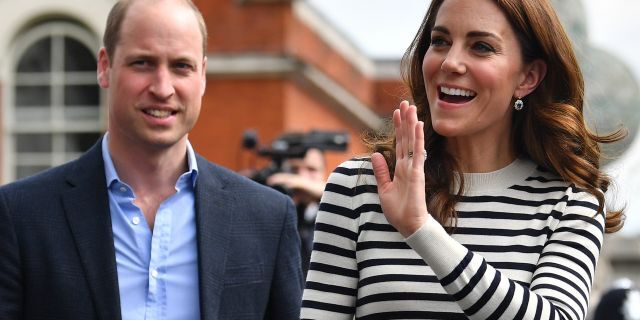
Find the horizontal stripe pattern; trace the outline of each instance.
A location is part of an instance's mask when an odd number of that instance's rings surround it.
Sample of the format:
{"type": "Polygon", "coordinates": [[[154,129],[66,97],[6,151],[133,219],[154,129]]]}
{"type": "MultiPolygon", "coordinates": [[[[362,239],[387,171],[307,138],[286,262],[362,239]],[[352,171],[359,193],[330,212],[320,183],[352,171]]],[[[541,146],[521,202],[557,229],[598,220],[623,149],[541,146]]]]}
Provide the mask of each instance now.
{"type": "Polygon", "coordinates": [[[416,245],[414,235],[405,240],[386,220],[380,206],[375,180],[369,159],[353,159],[340,165],[330,176],[317,216],[314,245],[300,319],[428,319],[585,319],[598,254],[602,245],[604,220],[602,214],[597,214],[598,204],[595,197],[563,181],[558,177],[522,159],[491,176],[483,175],[479,184],[470,179],[469,188],[465,177],[465,194],[457,205],[458,216],[456,232],[450,237],[436,222],[437,233],[425,226],[416,233],[424,233],[416,245]]]}

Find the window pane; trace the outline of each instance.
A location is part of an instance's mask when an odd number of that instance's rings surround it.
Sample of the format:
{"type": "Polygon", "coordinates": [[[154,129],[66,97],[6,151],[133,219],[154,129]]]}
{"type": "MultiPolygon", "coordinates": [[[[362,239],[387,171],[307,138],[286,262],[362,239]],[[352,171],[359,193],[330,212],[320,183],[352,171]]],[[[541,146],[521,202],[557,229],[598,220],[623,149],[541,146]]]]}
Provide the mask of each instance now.
{"type": "MultiPolygon", "coordinates": [[[[100,117],[100,110],[99,106],[90,106],[86,107],[79,106],[75,107],[66,107],[64,110],[64,121],[84,121],[88,120],[93,121],[97,123],[100,117]]],[[[96,123],[95,129],[97,131],[101,129],[100,125],[96,123]]]]}
{"type": "Polygon", "coordinates": [[[52,152],[52,138],[51,134],[16,134],[16,148],[18,153],[33,152],[52,152]]]}
{"type": "Polygon", "coordinates": [[[30,107],[26,108],[25,107],[21,108],[17,108],[15,111],[15,121],[18,123],[22,122],[25,123],[31,122],[50,123],[52,116],[52,109],[49,107],[30,107]]]}
{"type": "Polygon", "coordinates": [[[27,177],[35,174],[39,172],[47,169],[51,167],[49,166],[26,166],[18,165],[17,167],[16,178],[19,179],[27,177]]]}
{"type": "Polygon", "coordinates": [[[36,42],[27,49],[22,57],[20,58],[17,69],[18,72],[47,72],[51,71],[51,38],[46,37],[36,42]]]}
{"type": "Polygon", "coordinates": [[[50,86],[28,86],[22,85],[20,86],[16,86],[15,96],[16,102],[16,107],[43,106],[49,106],[51,103],[51,90],[50,86]]]}
{"type": "Polygon", "coordinates": [[[92,52],[88,48],[78,41],[74,39],[69,37],[64,37],[65,63],[64,71],[96,71],[96,60],[92,52]]]}
{"type": "Polygon", "coordinates": [[[65,105],[70,106],[99,106],[99,87],[96,85],[69,85],[65,87],[65,94],[64,101],[65,105]]]}
{"type": "Polygon", "coordinates": [[[72,134],[65,134],[65,152],[83,152],[87,150],[97,142],[101,135],[100,133],[76,133],[72,134]]]}

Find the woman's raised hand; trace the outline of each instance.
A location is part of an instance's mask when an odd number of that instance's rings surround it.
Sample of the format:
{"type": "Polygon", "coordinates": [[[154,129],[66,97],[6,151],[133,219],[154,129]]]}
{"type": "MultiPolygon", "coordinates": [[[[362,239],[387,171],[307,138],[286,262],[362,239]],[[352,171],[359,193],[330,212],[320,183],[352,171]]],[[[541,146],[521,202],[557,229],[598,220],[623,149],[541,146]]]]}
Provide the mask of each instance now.
{"type": "Polygon", "coordinates": [[[393,181],[391,179],[387,165],[381,153],[372,154],[372,164],[378,187],[378,191],[383,211],[387,219],[405,238],[411,235],[424,224],[429,215],[427,211],[425,189],[424,163],[426,159],[426,154],[424,147],[424,123],[417,120],[417,108],[404,100],[393,114],[393,121],[396,138],[396,163],[393,181]]]}

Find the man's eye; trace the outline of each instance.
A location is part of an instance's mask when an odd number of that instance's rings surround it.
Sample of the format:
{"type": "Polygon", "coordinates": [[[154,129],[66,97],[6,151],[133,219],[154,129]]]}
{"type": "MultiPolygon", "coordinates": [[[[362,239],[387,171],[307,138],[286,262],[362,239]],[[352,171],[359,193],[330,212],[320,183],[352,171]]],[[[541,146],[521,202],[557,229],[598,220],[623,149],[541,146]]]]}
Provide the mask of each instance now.
{"type": "Polygon", "coordinates": [[[192,69],[192,66],[190,64],[186,63],[176,63],[175,66],[175,68],[180,69],[192,69]]]}

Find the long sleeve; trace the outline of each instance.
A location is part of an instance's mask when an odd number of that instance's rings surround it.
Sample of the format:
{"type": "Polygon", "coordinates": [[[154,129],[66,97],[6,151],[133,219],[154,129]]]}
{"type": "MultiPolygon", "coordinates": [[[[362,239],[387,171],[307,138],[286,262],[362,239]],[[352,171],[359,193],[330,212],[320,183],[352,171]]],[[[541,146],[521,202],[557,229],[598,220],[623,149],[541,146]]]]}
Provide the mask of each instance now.
{"type": "Polygon", "coordinates": [[[578,190],[574,198],[567,200],[564,210],[544,247],[537,264],[529,287],[511,280],[493,267],[481,256],[470,251],[448,235],[435,219],[429,219],[425,225],[407,239],[407,243],[431,266],[444,288],[455,300],[470,319],[585,319],[596,265],[603,238],[603,215],[596,212],[597,208],[595,197],[578,190]]]}

